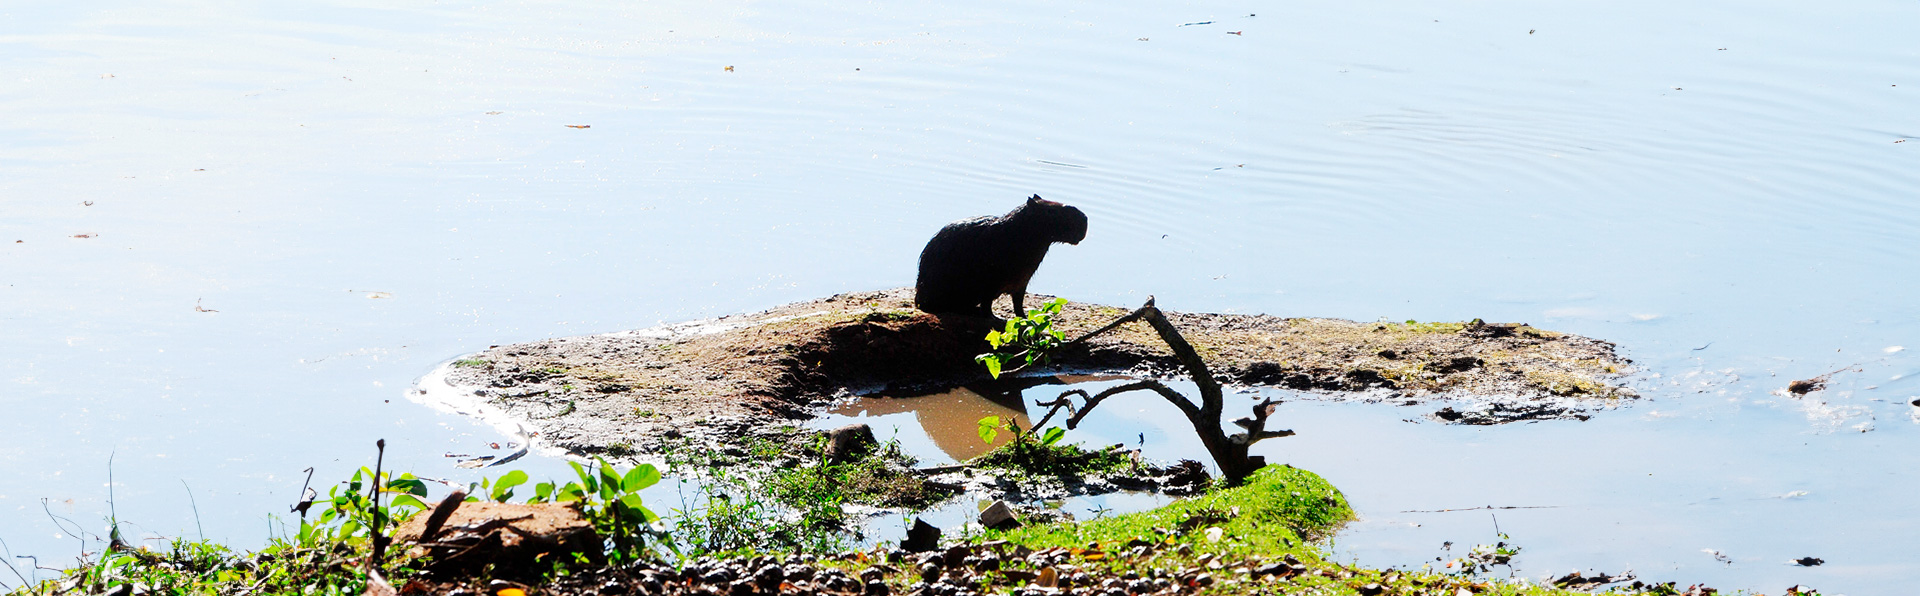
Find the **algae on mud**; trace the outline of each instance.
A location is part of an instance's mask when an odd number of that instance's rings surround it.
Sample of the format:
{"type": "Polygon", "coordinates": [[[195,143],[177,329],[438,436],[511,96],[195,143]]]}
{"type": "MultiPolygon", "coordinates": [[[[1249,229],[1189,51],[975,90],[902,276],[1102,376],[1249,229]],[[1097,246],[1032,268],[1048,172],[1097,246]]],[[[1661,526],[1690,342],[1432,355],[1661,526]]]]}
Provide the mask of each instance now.
{"type": "MultiPolygon", "coordinates": [[[[983,337],[1001,322],[991,318],[928,314],[912,309],[910,288],[838,295],[755,313],[633,331],[496,346],[441,367],[413,392],[414,397],[463,412],[488,407],[552,448],[576,454],[607,453],[615,447],[641,455],[658,453],[663,442],[689,438],[715,445],[730,444],[745,436],[779,438],[791,435],[790,421],[805,419],[836,400],[877,392],[952,385],[985,377],[973,358],[988,349],[983,337]]],[[[1361,398],[1413,405],[1444,398],[1468,403],[1467,412],[1431,416],[1441,422],[1478,423],[1579,416],[1635,396],[1624,384],[1631,365],[1609,342],[1513,324],[1356,322],[1333,319],[1166,312],[1222,381],[1244,385],[1284,387],[1331,399],[1361,398]]],[[[1134,324],[1057,354],[1053,366],[1069,370],[1160,376],[1177,375],[1178,364],[1145,324],[1134,324]]],[[[1109,306],[1070,302],[1056,319],[1056,328],[1076,335],[1128,311],[1109,306]]]]}

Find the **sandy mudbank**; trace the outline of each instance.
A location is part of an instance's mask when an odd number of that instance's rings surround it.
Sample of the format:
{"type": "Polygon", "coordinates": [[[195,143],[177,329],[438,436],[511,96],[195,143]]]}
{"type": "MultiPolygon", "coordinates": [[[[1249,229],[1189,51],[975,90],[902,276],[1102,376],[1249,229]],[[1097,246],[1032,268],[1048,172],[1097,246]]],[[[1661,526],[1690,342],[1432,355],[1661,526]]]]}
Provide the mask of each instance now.
{"type": "MultiPolygon", "coordinates": [[[[980,317],[928,315],[912,308],[910,288],[850,293],[754,313],[641,330],[497,346],[443,365],[414,389],[416,399],[462,413],[481,416],[512,432],[538,436],[545,447],[578,454],[639,455],[654,452],[668,441],[691,441],[723,448],[749,436],[782,437],[820,408],[856,395],[925,389],[980,380],[985,374],[972,357],[988,349],[983,337],[1000,322],[980,317]]],[[[1630,365],[1609,342],[1515,324],[1459,323],[1368,323],[1331,319],[1167,312],[1168,317],[1192,343],[1223,383],[1302,390],[1304,397],[1388,401],[1414,406],[1445,399],[1448,406],[1425,414],[1438,422],[1481,424],[1548,418],[1584,417],[1635,395],[1623,385],[1630,365]]],[[[1076,371],[1168,376],[1180,371],[1167,349],[1144,323],[1135,323],[1060,354],[1055,367],[1076,371]]],[[[1132,309],[1071,302],[1055,322],[1071,336],[1098,327],[1132,309]]]]}

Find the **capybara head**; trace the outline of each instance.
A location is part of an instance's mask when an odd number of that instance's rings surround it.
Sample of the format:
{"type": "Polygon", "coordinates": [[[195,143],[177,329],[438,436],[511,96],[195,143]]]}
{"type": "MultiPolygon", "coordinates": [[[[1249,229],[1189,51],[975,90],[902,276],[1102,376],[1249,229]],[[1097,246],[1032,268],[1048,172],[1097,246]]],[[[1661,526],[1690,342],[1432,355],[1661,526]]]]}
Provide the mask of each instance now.
{"type": "Polygon", "coordinates": [[[1074,207],[1043,199],[1037,193],[1028,199],[1025,210],[1051,234],[1049,240],[1056,242],[1063,242],[1076,245],[1086,237],[1088,221],[1084,213],[1074,207]]]}

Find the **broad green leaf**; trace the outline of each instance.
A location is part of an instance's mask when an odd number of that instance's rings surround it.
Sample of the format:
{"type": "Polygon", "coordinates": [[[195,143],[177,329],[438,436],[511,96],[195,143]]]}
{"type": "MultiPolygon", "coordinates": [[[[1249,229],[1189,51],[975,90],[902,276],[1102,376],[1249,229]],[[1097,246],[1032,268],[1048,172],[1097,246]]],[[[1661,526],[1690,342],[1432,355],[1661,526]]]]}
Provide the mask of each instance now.
{"type": "Polygon", "coordinates": [[[1001,357],[996,354],[988,357],[983,361],[991,377],[996,379],[1001,375],[1002,369],[1001,357]]]}
{"type": "Polygon", "coordinates": [[[988,445],[993,444],[999,434],[1000,424],[1000,420],[998,416],[989,416],[979,419],[977,432],[979,437],[988,445]]]}
{"type": "Polygon", "coordinates": [[[569,461],[568,463],[576,474],[580,481],[580,484],[590,489],[597,488],[595,479],[592,473],[577,462],[569,461]]]}
{"type": "Polygon", "coordinates": [[[1041,441],[1042,445],[1052,446],[1061,440],[1065,434],[1064,430],[1058,427],[1050,427],[1043,434],[1041,441]]]}
{"type": "Polygon", "coordinates": [[[427,504],[411,494],[401,494],[393,497],[390,507],[412,507],[423,510],[431,508],[427,504]]]}
{"type": "Polygon", "coordinates": [[[548,501],[552,499],[555,488],[554,482],[542,482],[535,485],[535,495],[530,502],[539,503],[548,501]]]}
{"type": "Polygon", "coordinates": [[[623,491],[630,492],[637,491],[652,486],[660,481],[662,474],[651,464],[643,464],[629,471],[621,480],[621,487],[623,491]]]}
{"type": "Polygon", "coordinates": [[[426,484],[423,481],[409,477],[402,477],[402,478],[389,481],[386,486],[385,492],[396,492],[418,496],[423,496],[427,494],[426,484]]]}
{"type": "Polygon", "coordinates": [[[524,471],[514,470],[503,476],[495,482],[491,492],[493,500],[497,502],[503,502],[512,495],[511,489],[528,482],[528,476],[524,471]]]}

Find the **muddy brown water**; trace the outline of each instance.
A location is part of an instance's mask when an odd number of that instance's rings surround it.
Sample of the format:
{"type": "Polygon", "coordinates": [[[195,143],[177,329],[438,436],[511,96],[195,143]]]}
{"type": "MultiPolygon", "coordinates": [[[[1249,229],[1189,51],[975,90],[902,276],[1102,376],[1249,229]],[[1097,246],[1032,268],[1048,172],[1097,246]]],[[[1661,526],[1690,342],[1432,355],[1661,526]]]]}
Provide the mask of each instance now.
{"type": "MultiPolygon", "coordinates": [[[[1342,486],[1363,516],[1334,546],[1365,565],[1418,564],[1441,547],[1491,541],[1494,519],[1523,546],[1522,576],[1589,568],[1774,593],[1799,582],[1840,594],[1904,593],[1920,573],[1919,422],[1920,318],[1915,309],[1920,69],[1910,31],[1920,5],[1868,0],[1831,8],[1787,3],[1104,3],[1097,7],[994,1],[950,5],[726,2],[163,5],[107,0],[90,3],[13,3],[0,10],[0,348],[0,535],[10,552],[60,566],[114,509],[136,539],[200,535],[245,548],[265,541],[313,466],[321,486],[373,461],[373,440],[388,438],[387,466],[460,483],[500,470],[454,468],[460,456],[512,452],[494,427],[408,401],[405,390],[443,361],[499,344],[650,327],[910,282],[918,249],[945,222],[1004,211],[1031,193],[1081,207],[1092,221],[1086,242],[1055,250],[1033,279],[1036,291],[1125,306],[1155,294],[1166,309],[1355,319],[1517,321],[1617,342],[1642,368],[1641,403],[1589,419],[1479,428],[1419,423],[1417,407],[1289,400],[1296,435],[1269,447],[1342,486]],[[1825,390],[1797,398],[1780,392],[1788,382],[1837,371],[1825,390]],[[1401,513],[1493,505],[1554,508],[1401,513]]],[[[567,478],[562,461],[534,453],[514,463],[537,477],[567,478]]],[[[1114,442],[1154,433],[1116,425],[1114,442]]]]}

